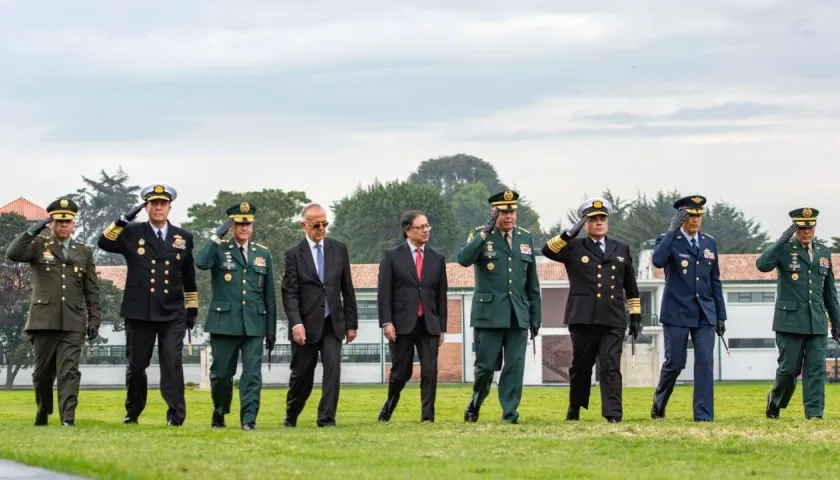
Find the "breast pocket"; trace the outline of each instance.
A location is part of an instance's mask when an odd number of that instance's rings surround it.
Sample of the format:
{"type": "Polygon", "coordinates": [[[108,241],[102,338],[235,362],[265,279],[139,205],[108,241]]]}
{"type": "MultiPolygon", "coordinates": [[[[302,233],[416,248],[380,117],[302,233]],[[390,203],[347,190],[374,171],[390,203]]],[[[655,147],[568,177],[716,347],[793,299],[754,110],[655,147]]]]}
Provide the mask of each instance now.
{"type": "Polygon", "coordinates": [[[257,283],[257,288],[262,288],[265,284],[267,280],[268,270],[266,266],[253,266],[253,270],[256,275],[257,283]]]}

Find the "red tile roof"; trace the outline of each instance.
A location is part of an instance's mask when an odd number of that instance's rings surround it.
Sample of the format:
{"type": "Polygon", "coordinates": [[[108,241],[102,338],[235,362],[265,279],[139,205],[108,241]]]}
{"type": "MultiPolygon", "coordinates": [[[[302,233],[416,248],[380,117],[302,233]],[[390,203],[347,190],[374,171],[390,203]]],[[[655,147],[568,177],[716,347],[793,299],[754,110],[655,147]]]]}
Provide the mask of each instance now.
{"type": "MultiPolygon", "coordinates": [[[[776,277],[775,271],[766,273],[762,273],[755,268],[755,264],[758,254],[722,254],[720,258],[721,280],[726,281],[774,281],[776,277]]],[[[353,264],[351,269],[354,286],[359,289],[375,289],[377,285],[378,264],[353,264]]],[[[472,288],[474,284],[474,275],[472,267],[463,267],[456,263],[448,263],[447,268],[447,275],[450,288],[472,288]]],[[[568,281],[564,266],[557,262],[537,263],[538,274],[541,281],[568,281]]],[[[124,289],[126,266],[100,266],[96,268],[100,277],[111,281],[120,289],[124,289]]],[[[664,270],[654,268],[654,279],[664,279],[664,270]]],[[[840,254],[832,254],[832,265],[840,265],[840,254]]],[[[834,270],[835,280],[840,280],[840,267],[834,270]]]]}
{"type": "Polygon", "coordinates": [[[39,220],[48,216],[47,211],[43,208],[23,197],[19,197],[19,198],[1,207],[0,208],[0,214],[7,213],[15,213],[24,217],[28,220],[39,220]]]}

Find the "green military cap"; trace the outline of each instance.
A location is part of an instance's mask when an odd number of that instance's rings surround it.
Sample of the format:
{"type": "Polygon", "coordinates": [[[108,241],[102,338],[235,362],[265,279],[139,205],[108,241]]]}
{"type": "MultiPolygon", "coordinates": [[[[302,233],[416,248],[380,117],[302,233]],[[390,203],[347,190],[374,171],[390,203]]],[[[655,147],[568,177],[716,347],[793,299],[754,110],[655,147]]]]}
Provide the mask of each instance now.
{"type": "Polygon", "coordinates": [[[803,228],[813,227],[816,226],[816,219],[819,213],[819,210],[813,208],[806,207],[793,210],[789,212],[789,215],[793,221],[798,227],[803,228]]]}
{"type": "Polygon", "coordinates": [[[254,205],[247,202],[242,202],[242,203],[234,205],[228,208],[226,212],[229,218],[233,219],[237,223],[253,223],[256,209],[254,205]]]}
{"type": "Polygon", "coordinates": [[[145,186],[141,191],[140,195],[142,199],[146,201],[161,200],[174,201],[177,196],[177,191],[170,185],[163,183],[156,183],[145,186]]]}
{"type": "Polygon", "coordinates": [[[519,198],[519,194],[517,192],[510,190],[506,190],[506,191],[498,193],[489,197],[488,202],[501,211],[512,211],[517,209],[517,202],[519,198]]]}
{"type": "Polygon", "coordinates": [[[70,199],[61,198],[63,199],[58,199],[49,204],[46,210],[53,220],[74,220],[79,209],[78,205],[70,199]]]}

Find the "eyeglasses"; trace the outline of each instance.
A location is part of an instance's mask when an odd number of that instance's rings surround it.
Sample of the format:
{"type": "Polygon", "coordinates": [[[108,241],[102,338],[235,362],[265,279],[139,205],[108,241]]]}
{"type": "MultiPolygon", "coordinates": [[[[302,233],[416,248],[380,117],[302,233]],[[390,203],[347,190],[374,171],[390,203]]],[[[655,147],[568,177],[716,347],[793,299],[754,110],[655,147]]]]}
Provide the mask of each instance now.
{"type": "Polygon", "coordinates": [[[321,222],[308,224],[310,227],[314,229],[327,228],[329,224],[329,222],[325,221],[321,222]]]}
{"type": "Polygon", "coordinates": [[[426,225],[422,225],[409,227],[411,229],[424,230],[428,230],[429,232],[432,228],[432,226],[428,224],[424,224],[426,225]]]}

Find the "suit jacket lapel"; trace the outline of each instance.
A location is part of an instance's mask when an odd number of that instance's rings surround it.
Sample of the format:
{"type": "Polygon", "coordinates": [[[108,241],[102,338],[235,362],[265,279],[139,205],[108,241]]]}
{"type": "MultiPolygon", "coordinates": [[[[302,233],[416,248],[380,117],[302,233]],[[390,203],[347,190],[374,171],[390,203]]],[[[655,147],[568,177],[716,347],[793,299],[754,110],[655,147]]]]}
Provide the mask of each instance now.
{"type": "Polygon", "coordinates": [[[614,254],[617,247],[617,243],[609,240],[606,237],[602,240],[606,243],[605,244],[606,251],[604,255],[605,258],[612,258],[613,254],[614,254]]]}
{"type": "MultiPolygon", "coordinates": [[[[301,254],[303,257],[304,261],[310,269],[312,274],[315,279],[320,281],[319,278],[318,273],[312,254],[308,241],[305,237],[300,246],[301,254]]],[[[325,261],[326,263],[326,256],[325,261]]]]}
{"type": "MultiPolygon", "coordinates": [[[[807,252],[804,246],[796,239],[795,244],[797,247],[796,249],[800,258],[809,266],[811,266],[811,261],[807,252]]],[[[813,242],[812,245],[813,247],[813,242]]]]}
{"type": "MultiPolygon", "coordinates": [[[[411,273],[412,277],[419,282],[420,280],[417,275],[416,270],[416,264],[414,258],[414,254],[413,249],[408,247],[410,246],[404,242],[400,248],[399,255],[403,261],[406,267],[411,273]]],[[[424,256],[424,267],[425,265],[425,254],[424,256]]]]}
{"type": "MultiPolygon", "coordinates": [[[[60,263],[67,262],[62,251],[62,246],[58,239],[54,236],[51,236],[49,243],[49,249],[60,263]]],[[[69,250],[68,255],[69,257],[69,250]]]]}
{"type": "Polygon", "coordinates": [[[584,245],[586,249],[595,255],[599,258],[604,258],[604,252],[597,246],[596,246],[594,241],[591,238],[587,237],[584,240],[584,245]]]}
{"type": "Polygon", "coordinates": [[[247,267],[249,262],[244,259],[239,249],[239,244],[235,240],[231,240],[231,245],[233,251],[231,255],[232,258],[243,267],[247,267]]]}

